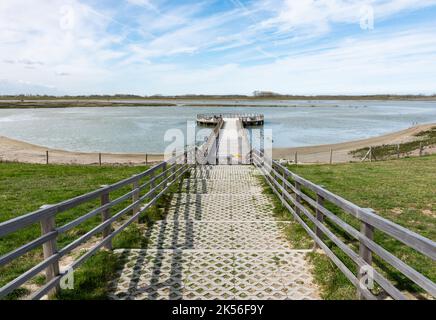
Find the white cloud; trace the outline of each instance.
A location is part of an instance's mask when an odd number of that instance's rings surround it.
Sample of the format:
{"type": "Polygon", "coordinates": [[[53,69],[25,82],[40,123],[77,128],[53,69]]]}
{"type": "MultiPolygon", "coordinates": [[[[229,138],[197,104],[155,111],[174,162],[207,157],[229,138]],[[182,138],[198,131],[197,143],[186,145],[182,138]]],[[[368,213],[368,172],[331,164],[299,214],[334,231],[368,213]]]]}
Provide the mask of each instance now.
{"type": "Polygon", "coordinates": [[[141,94],[226,93],[250,93],[255,89],[278,91],[285,93],[333,93],[408,92],[432,92],[436,68],[431,61],[436,61],[435,24],[423,27],[419,23],[405,31],[390,31],[379,28],[370,33],[361,32],[348,39],[337,39],[318,45],[313,44],[315,39],[332,31],[336,23],[359,23],[359,7],[368,2],[375,6],[376,19],[384,19],[399,13],[436,4],[436,0],[376,0],[372,1],[342,0],[264,0],[245,6],[234,0],[235,7],[226,11],[204,14],[208,2],[200,2],[190,5],[161,6],[163,1],[127,0],[128,7],[138,13],[128,19],[115,9],[97,9],[79,0],[41,0],[29,10],[29,0],[0,0],[0,79],[7,79],[8,87],[23,88],[27,83],[29,87],[68,93],[104,93],[129,92],[141,94]],[[313,42],[310,46],[301,45],[309,39],[313,42]],[[197,57],[203,58],[201,62],[193,63],[197,57]]]}

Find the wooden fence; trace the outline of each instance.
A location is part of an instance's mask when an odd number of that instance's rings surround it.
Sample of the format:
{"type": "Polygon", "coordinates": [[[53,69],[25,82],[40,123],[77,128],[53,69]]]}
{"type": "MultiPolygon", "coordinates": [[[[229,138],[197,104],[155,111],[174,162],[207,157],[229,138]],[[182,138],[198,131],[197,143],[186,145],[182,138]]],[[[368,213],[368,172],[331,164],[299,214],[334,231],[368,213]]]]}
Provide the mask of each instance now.
{"type": "Polygon", "coordinates": [[[57,289],[62,278],[67,272],[60,273],[59,260],[98,234],[102,234],[102,239],[83,255],[73,262],[69,267],[74,270],[103,247],[112,249],[112,239],[132,223],[139,220],[140,215],[153,205],[167,190],[188,171],[192,164],[188,162],[188,157],[197,149],[192,149],[165,162],[160,163],[142,173],[116,183],[66,201],[53,205],[43,207],[39,210],[2,223],[0,223],[0,238],[22,230],[27,227],[39,223],[41,227],[41,236],[0,257],[0,267],[5,265],[22,256],[32,250],[42,246],[44,257],[43,261],[34,266],[0,289],[0,298],[4,297],[27,282],[45,270],[47,283],[36,292],[32,294],[31,299],[39,299],[48,294],[52,295],[57,289]],[[64,234],[99,214],[101,215],[101,223],[61,249],[57,250],[57,241],[59,236],[64,234]],[[96,200],[100,200],[100,206],[61,226],[57,226],[55,217],[59,214],[96,200]],[[126,186],[131,186],[132,190],[111,201],[110,195],[126,186]],[[110,209],[127,201],[131,203],[114,214],[110,215],[110,209]],[[113,231],[114,223],[121,225],[113,231]]]}
{"type": "Polygon", "coordinates": [[[379,216],[370,209],[362,208],[295,174],[274,160],[266,161],[259,151],[253,150],[253,162],[264,174],[267,182],[282,203],[313,239],[318,247],[321,248],[357,289],[360,297],[366,299],[378,299],[365,285],[361,285],[361,280],[371,272],[374,281],[391,297],[395,299],[406,299],[405,295],[391,283],[373,263],[373,254],[386,263],[393,267],[432,296],[436,297],[436,284],[378,244],[374,241],[374,232],[380,232],[399,241],[430,259],[432,264],[436,259],[436,243],[412,231],[379,216]],[[360,225],[359,231],[328,209],[328,203],[338,208],[359,221],[360,225]],[[357,267],[357,272],[353,272],[331,249],[325,241],[335,244],[357,267]],[[339,236],[335,229],[346,234],[358,242],[358,248],[353,250],[352,246],[339,236]]]}

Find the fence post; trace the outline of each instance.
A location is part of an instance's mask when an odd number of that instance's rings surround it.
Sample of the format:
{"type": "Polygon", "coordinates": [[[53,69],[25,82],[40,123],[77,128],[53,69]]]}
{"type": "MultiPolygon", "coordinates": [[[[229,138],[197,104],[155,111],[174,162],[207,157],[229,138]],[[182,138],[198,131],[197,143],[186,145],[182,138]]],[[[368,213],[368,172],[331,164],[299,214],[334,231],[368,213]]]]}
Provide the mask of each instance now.
{"type": "MultiPolygon", "coordinates": [[[[132,196],[132,203],[134,203],[138,201],[139,200],[140,192],[138,189],[139,187],[139,179],[135,179],[133,182],[132,187],[132,191],[134,191],[133,195],[132,196]]],[[[134,207],[132,211],[132,215],[134,215],[138,213],[140,209],[140,205],[139,204],[135,206],[134,207]]],[[[139,215],[135,221],[139,223],[139,215]]]]}
{"type": "MultiPolygon", "coordinates": [[[[108,191],[102,194],[100,198],[100,202],[101,206],[108,204],[110,201],[110,196],[108,191]]],[[[110,209],[106,209],[101,212],[102,223],[110,219],[110,209]]],[[[103,239],[110,235],[111,233],[111,224],[110,224],[105,228],[103,229],[102,234],[103,239]]],[[[103,246],[108,250],[112,250],[112,240],[108,242],[103,246]]],[[[101,188],[105,188],[108,186],[106,185],[102,185],[101,188]]]]}
{"type": "MultiPolygon", "coordinates": [[[[55,231],[56,227],[55,218],[54,214],[47,217],[41,220],[40,225],[41,223],[41,234],[44,235],[51,232],[55,231]]],[[[56,238],[43,243],[43,254],[45,260],[49,258],[58,252],[57,249],[57,240],[56,238]]],[[[46,277],[46,283],[47,283],[60,274],[59,259],[54,262],[45,269],[46,277]]],[[[59,284],[49,291],[48,296],[51,297],[55,296],[59,291],[59,284]]],[[[41,206],[41,209],[46,209],[50,207],[49,205],[41,206]]]]}
{"type": "MultiPolygon", "coordinates": [[[[322,224],[324,221],[324,215],[317,207],[316,212],[316,219],[322,224]]],[[[317,194],[316,197],[316,199],[317,205],[323,207],[324,203],[324,199],[321,195],[317,194]]],[[[314,228],[315,233],[318,238],[322,239],[324,235],[322,231],[315,225],[314,228]]],[[[319,247],[315,241],[314,248],[315,249],[317,249],[319,247]]]]}
{"type": "Polygon", "coordinates": [[[296,166],[298,163],[298,154],[296,150],[295,155],[295,159],[294,162],[296,166]]]}
{"type": "Polygon", "coordinates": [[[400,157],[400,144],[397,144],[397,159],[401,158],[400,157]]]}
{"type": "Polygon", "coordinates": [[[333,160],[333,149],[330,149],[330,166],[332,164],[333,160]]]}
{"type": "Polygon", "coordinates": [[[145,164],[148,165],[148,154],[144,155],[146,156],[146,160],[145,158],[146,161],[145,164]]]}
{"type": "Polygon", "coordinates": [[[102,166],[102,155],[103,154],[99,153],[99,166],[102,166]]]}
{"type": "Polygon", "coordinates": [[[49,152],[47,149],[46,154],[46,163],[48,166],[49,162],[49,152]]]}
{"type": "MultiPolygon", "coordinates": [[[[372,264],[372,254],[371,250],[360,241],[359,246],[359,254],[361,258],[371,266],[372,264]]],[[[371,240],[373,240],[374,234],[374,227],[362,221],[361,224],[360,232],[365,236],[371,240]]],[[[361,284],[361,279],[367,275],[365,270],[362,270],[358,265],[358,275],[357,277],[359,281],[359,284],[361,284]]],[[[358,298],[362,300],[364,298],[359,289],[361,288],[358,288],[357,292],[358,298]]],[[[371,209],[367,209],[367,210],[372,212],[375,210],[371,209]]]]}

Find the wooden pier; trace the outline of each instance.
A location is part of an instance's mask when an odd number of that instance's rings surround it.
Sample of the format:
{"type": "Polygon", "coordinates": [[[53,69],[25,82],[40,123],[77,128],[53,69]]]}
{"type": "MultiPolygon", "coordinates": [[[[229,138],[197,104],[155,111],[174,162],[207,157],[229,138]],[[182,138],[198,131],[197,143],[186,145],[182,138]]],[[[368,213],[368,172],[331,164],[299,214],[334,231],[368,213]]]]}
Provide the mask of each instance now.
{"type": "Polygon", "coordinates": [[[217,125],[221,119],[237,119],[241,120],[244,126],[255,126],[264,125],[264,115],[255,113],[225,113],[215,114],[212,113],[208,114],[197,114],[197,125],[217,125]]]}

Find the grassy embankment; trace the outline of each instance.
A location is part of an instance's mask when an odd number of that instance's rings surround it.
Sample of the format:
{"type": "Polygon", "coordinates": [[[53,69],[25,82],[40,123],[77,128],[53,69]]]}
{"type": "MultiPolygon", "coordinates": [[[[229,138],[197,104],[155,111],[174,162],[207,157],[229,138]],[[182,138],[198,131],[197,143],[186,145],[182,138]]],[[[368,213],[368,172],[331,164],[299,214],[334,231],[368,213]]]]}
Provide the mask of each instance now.
{"type": "MultiPolygon", "coordinates": [[[[432,240],[436,240],[436,205],[434,196],[436,191],[436,156],[427,156],[420,158],[410,158],[380,162],[330,165],[296,166],[289,166],[292,171],[316,183],[364,208],[373,208],[382,216],[398,224],[408,228],[432,240]]],[[[312,253],[310,258],[314,266],[314,275],[317,282],[322,287],[322,296],[326,299],[356,299],[356,290],[346,278],[324,254],[312,253]]],[[[433,260],[424,257],[412,249],[407,248],[398,241],[376,230],[375,241],[392,253],[432,280],[436,282],[436,270],[433,260]]],[[[374,255],[374,263],[377,269],[385,275],[401,290],[419,296],[419,288],[393,268],[374,255]]],[[[303,229],[298,223],[294,221],[287,230],[288,237],[296,248],[307,248],[311,246],[311,241],[303,229]]],[[[358,251],[358,242],[331,224],[327,222],[329,228],[356,251],[358,251]]],[[[332,205],[326,205],[328,209],[359,230],[359,222],[332,205]]],[[[330,248],[354,271],[356,267],[332,242],[326,241],[330,248]]],[[[285,216],[290,219],[290,215],[275,197],[275,212],[282,220],[285,216]]],[[[375,294],[379,292],[376,287],[375,294]]]]}
{"type": "MultiPolygon", "coordinates": [[[[136,167],[120,166],[114,167],[43,165],[37,165],[10,163],[0,163],[0,222],[7,220],[38,209],[41,205],[57,203],[99,188],[103,184],[110,184],[144,171],[147,167],[136,167]]],[[[101,251],[81,267],[75,274],[75,290],[62,292],[58,298],[79,299],[105,299],[107,292],[107,281],[112,278],[120,263],[118,257],[112,253],[101,251]]],[[[157,205],[148,210],[147,215],[141,218],[143,224],[131,226],[114,239],[114,248],[140,248],[143,244],[141,234],[148,225],[161,218],[165,199],[161,198],[157,205]]],[[[42,249],[38,248],[9,264],[0,268],[0,286],[4,285],[42,260],[42,249]]],[[[17,247],[34,239],[40,235],[40,225],[34,225],[25,229],[0,239],[0,255],[7,253],[17,247]]],[[[100,223],[100,217],[98,216],[78,226],[59,238],[58,246],[62,248],[100,223]]],[[[98,206],[99,201],[97,200],[56,216],[56,224],[60,226],[80,216],[98,206]]],[[[14,299],[25,296],[29,293],[29,286],[16,291],[7,298],[14,299]]],[[[43,285],[45,276],[41,275],[34,278],[30,284],[34,286],[43,285]]],[[[129,186],[111,194],[113,199],[131,190],[129,186]]],[[[112,213],[116,212],[126,206],[127,202],[114,207],[112,213]]],[[[74,257],[79,256],[83,251],[77,253],[74,257]]]]}
{"type": "MultiPolygon", "coordinates": [[[[384,160],[396,158],[398,154],[402,157],[410,155],[413,151],[419,150],[420,147],[424,148],[436,145],[436,127],[432,127],[431,130],[421,132],[415,135],[416,139],[415,140],[400,144],[394,144],[384,145],[372,147],[373,158],[377,160],[384,160]]],[[[368,153],[369,149],[368,147],[355,150],[349,153],[356,158],[362,159],[368,153]]]]}

